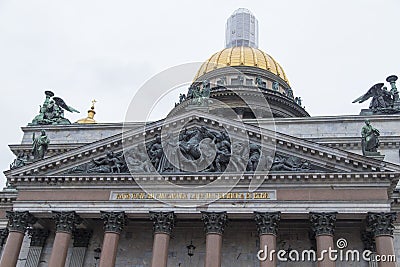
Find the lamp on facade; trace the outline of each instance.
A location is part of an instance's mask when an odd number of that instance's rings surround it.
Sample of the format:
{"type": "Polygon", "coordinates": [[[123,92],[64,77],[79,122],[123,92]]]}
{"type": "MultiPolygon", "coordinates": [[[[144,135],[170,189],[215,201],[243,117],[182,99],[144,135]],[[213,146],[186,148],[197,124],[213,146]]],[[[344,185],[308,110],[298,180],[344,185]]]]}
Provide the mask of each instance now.
{"type": "Polygon", "coordinates": [[[188,256],[191,257],[194,255],[194,251],[196,247],[192,244],[192,240],[191,243],[187,246],[188,252],[188,256]]]}

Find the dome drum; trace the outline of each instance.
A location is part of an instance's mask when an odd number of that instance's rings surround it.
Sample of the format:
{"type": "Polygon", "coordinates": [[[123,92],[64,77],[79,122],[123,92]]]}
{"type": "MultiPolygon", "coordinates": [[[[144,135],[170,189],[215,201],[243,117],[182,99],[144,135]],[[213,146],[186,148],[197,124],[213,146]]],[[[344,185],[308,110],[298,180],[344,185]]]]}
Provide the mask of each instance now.
{"type": "MultiPolygon", "coordinates": [[[[206,73],[197,78],[191,85],[192,88],[197,87],[202,91],[205,84],[209,84],[210,90],[210,97],[223,102],[231,108],[236,111],[239,117],[248,118],[261,118],[270,117],[270,114],[265,114],[264,100],[260,102],[260,98],[259,92],[262,92],[269,105],[272,112],[272,116],[277,117],[304,117],[309,115],[300,104],[299,99],[294,97],[293,92],[288,82],[284,80],[280,77],[266,70],[252,66],[235,66],[233,67],[222,67],[206,73]],[[240,96],[240,94],[244,94],[248,95],[255,94],[251,110],[240,96]]],[[[213,107],[209,112],[216,112],[218,108],[213,107]]]]}
{"type": "Polygon", "coordinates": [[[288,91],[291,90],[290,86],[286,81],[279,77],[271,73],[261,69],[254,67],[240,66],[235,67],[226,67],[217,69],[214,71],[205,74],[198,78],[193,82],[192,86],[198,86],[202,89],[203,85],[203,81],[208,81],[211,85],[211,92],[212,90],[222,86],[227,87],[231,87],[258,88],[262,90],[268,90],[278,92],[284,95],[288,95],[288,91]]]}
{"type": "MultiPolygon", "coordinates": [[[[243,112],[236,112],[240,118],[257,118],[280,117],[308,117],[309,115],[302,107],[289,98],[281,95],[280,93],[272,92],[263,92],[263,95],[268,102],[270,110],[266,110],[265,102],[259,100],[260,95],[258,90],[252,92],[248,90],[238,90],[232,91],[220,88],[211,93],[211,98],[214,98],[229,105],[234,111],[245,111],[243,112]],[[247,95],[245,96],[246,102],[241,98],[241,94],[247,95]],[[248,106],[251,105],[251,108],[248,106]]],[[[209,111],[212,113],[219,109],[218,106],[213,105],[213,109],[209,111]]],[[[223,106],[220,107],[222,110],[223,106]]]]}

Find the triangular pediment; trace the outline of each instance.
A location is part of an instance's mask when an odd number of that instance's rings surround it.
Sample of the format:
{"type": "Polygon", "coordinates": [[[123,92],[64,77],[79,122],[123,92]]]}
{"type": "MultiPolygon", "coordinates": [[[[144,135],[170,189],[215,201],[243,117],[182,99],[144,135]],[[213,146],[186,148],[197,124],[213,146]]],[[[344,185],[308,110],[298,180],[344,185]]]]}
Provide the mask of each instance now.
{"type": "Polygon", "coordinates": [[[49,157],[16,169],[4,172],[7,178],[23,176],[39,175],[43,176],[84,174],[89,175],[99,173],[119,174],[124,173],[144,173],[154,171],[165,173],[193,173],[193,169],[182,167],[178,167],[164,159],[162,147],[159,143],[159,137],[163,135],[163,129],[168,129],[175,137],[174,141],[180,149],[181,156],[172,155],[176,161],[186,163],[197,160],[196,156],[202,148],[206,152],[210,152],[211,163],[201,170],[194,168],[199,172],[206,173],[231,172],[237,171],[232,166],[242,168],[244,172],[252,172],[257,171],[273,173],[299,172],[304,173],[327,172],[331,173],[362,172],[400,172],[398,165],[366,157],[338,149],[332,148],[310,141],[269,130],[237,121],[194,110],[183,114],[141,126],[136,125],[132,127],[127,126],[122,133],[76,148],[62,154],[49,157]],[[235,157],[242,156],[246,159],[246,163],[237,163],[228,167],[229,157],[235,157]],[[207,137],[210,142],[198,142],[207,137]],[[241,152],[232,152],[234,146],[241,152]],[[213,155],[211,148],[217,150],[213,155]]]}

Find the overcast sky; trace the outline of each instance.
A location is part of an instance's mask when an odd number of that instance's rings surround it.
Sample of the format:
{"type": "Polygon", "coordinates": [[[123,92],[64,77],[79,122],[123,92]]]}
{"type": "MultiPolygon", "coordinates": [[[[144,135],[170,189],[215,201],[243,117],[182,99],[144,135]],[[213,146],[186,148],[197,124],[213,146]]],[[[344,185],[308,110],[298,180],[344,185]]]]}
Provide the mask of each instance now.
{"type": "MultiPolygon", "coordinates": [[[[259,20],[259,48],[271,55],[283,66],[296,96],[301,96],[308,112],[313,116],[328,115],[358,114],[361,108],[366,108],[368,104],[351,104],[352,100],[364,93],[375,83],[383,81],[390,74],[400,75],[400,45],[399,26],[400,0],[323,1],[319,0],[267,1],[204,0],[198,1],[99,1],[76,1],[36,0],[0,1],[0,75],[2,127],[0,149],[0,169],[5,170],[14,157],[6,145],[19,143],[23,135],[20,129],[33,119],[44,99],[44,90],[50,89],[81,113],[66,116],[72,121],[84,117],[92,99],[97,99],[96,120],[100,122],[120,122],[124,120],[126,110],[136,90],[148,79],[169,67],[188,62],[202,62],[224,47],[224,34],[226,19],[239,7],[249,8],[259,20]]],[[[173,106],[166,107],[165,113],[173,106]]]]}

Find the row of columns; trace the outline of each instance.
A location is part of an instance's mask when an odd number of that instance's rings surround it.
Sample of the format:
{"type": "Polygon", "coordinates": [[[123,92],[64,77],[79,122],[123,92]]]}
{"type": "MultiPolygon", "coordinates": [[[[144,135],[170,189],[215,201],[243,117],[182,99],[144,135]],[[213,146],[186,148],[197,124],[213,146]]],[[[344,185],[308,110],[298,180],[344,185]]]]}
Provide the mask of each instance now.
{"type": "MultiPolygon", "coordinates": [[[[85,248],[72,251],[78,255],[73,258],[82,263],[86,248],[93,232],[82,229],[75,229],[83,220],[73,211],[70,212],[53,212],[53,216],[56,226],[56,233],[48,267],[65,267],[69,244],[74,234],[74,248],[85,248]]],[[[0,263],[0,267],[12,267],[16,266],[25,233],[28,227],[34,224],[38,220],[26,210],[25,212],[7,212],[8,224],[8,231],[0,231],[0,243],[4,243],[4,238],[8,235],[3,251],[0,263]]],[[[395,255],[393,241],[393,233],[394,227],[393,223],[396,219],[396,213],[367,213],[367,231],[363,238],[364,243],[368,244],[366,249],[375,250],[378,255],[395,255]]],[[[201,212],[201,218],[203,222],[206,235],[206,246],[205,267],[220,267],[222,255],[222,237],[228,221],[227,212],[201,212]]],[[[153,222],[153,238],[152,267],[167,267],[169,239],[176,222],[175,212],[150,212],[150,218],[153,222]]],[[[104,223],[104,235],[99,267],[115,267],[119,238],[127,222],[127,215],[123,212],[101,212],[101,218],[104,223]]],[[[325,213],[310,212],[309,217],[311,227],[317,246],[317,255],[321,255],[322,250],[334,249],[334,235],[337,212],[325,213]]],[[[281,212],[254,212],[254,217],[257,227],[260,243],[260,249],[267,247],[268,251],[277,250],[276,239],[281,216],[281,212]]],[[[43,229],[30,229],[31,241],[31,248],[28,254],[27,266],[37,266],[41,251],[49,232],[43,229]]],[[[276,253],[273,258],[267,257],[265,261],[260,261],[260,267],[273,267],[277,265],[276,253]]],[[[335,267],[335,262],[324,256],[324,260],[318,261],[318,267],[335,267]]],[[[380,262],[378,267],[395,267],[395,262],[380,262]]]]}

